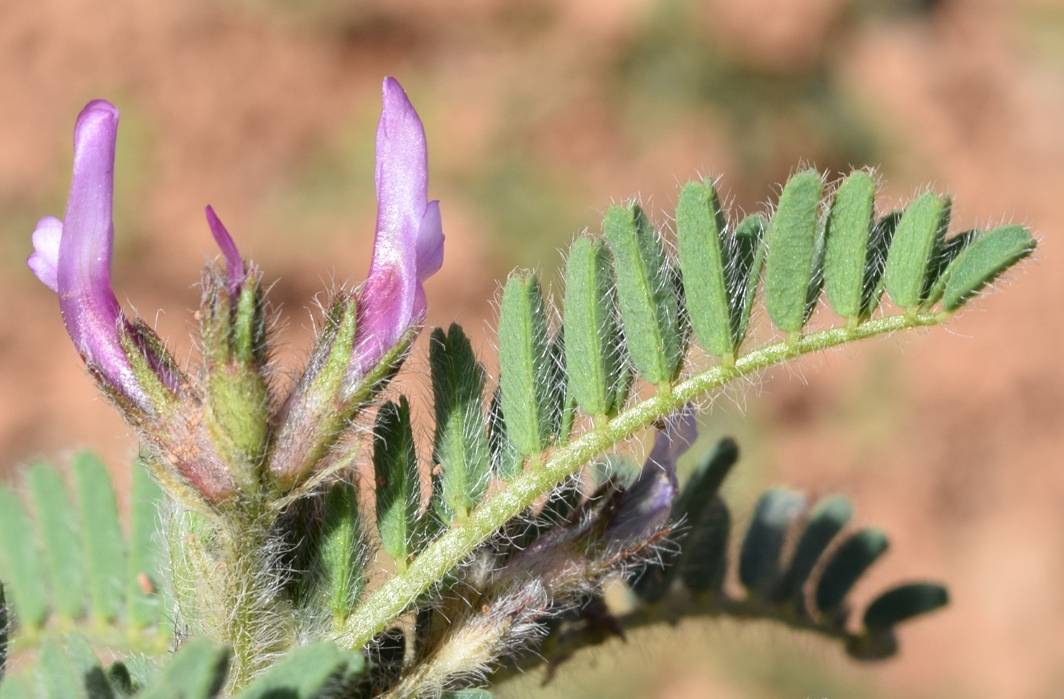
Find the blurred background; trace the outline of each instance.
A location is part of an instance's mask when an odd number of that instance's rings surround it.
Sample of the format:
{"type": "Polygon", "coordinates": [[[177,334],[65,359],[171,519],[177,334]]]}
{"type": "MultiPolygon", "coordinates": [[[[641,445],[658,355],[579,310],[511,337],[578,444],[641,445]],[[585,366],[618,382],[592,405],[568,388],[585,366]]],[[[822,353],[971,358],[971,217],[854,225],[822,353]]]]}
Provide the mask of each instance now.
{"type": "MultiPolygon", "coordinates": [[[[856,664],[833,645],[769,625],[702,622],[636,635],[565,665],[545,692],[556,697],[1055,697],[1064,695],[1064,361],[1060,307],[1064,268],[1064,2],[1048,0],[456,0],[444,3],[403,0],[186,0],[182,2],[0,1],[0,469],[18,470],[37,457],[62,461],[75,447],[97,449],[121,475],[136,442],[88,380],[64,332],[53,294],[34,280],[24,264],[36,218],[65,211],[74,118],[89,99],[106,96],[123,110],[117,166],[115,282],[118,297],[157,326],[182,358],[195,356],[190,339],[200,266],[216,254],[201,210],[214,205],[245,254],[266,269],[285,329],[281,364],[291,367],[307,351],[316,295],[337,284],[365,277],[374,230],[373,151],[381,78],[392,74],[402,82],[425,122],[431,152],[431,198],[440,198],[448,247],[443,271],[429,282],[430,324],[463,323],[487,356],[498,281],[514,266],[532,267],[557,286],[562,248],[582,229],[596,230],[608,204],[636,195],[664,224],[681,183],[692,177],[723,175],[718,185],[736,210],[756,211],[800,163],[836,174],[874,164],[884,178],[879,208],[889,208],[929,184],[954,195],[954,230],[1015,220],[1030,225],[1043,239],[1034,259],[998,285],[1008,290],[977,302],[946,328],[875,341],[780,370],[718,399],[704,426],[708,438],[735,434],[745,452],[725,495],[747,515],[761,487],[781,481],[816,496],[837,490],[854,498],[858,523],[886,527],[894,546],[857,591],[861,600],[898,579],[939,579],[951,586],[952,606],[903,629],[901,656],[883,664],[856,664]]],[[[504,697],[539,697],[538,674],[505,688],[504,697]]]]}

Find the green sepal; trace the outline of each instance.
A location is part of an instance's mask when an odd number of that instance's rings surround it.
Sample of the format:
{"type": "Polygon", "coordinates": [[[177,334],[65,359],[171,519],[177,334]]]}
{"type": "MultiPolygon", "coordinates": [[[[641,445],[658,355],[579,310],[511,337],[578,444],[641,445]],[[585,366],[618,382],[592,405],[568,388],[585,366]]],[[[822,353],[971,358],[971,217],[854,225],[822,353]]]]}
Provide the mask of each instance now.
{"type": "Polygon", "coordinates": [[[77,496],[82,525],[81,532],[85,554],[90,611],[95,620],[105,622],[116,619],[121,608],[125,590],[126,553],[121,528],[116,497],[111,478],[104,464],[92,452],[80,452],[74,457],[73,464],[77,496]]]}
{"type": "Polygon", "coordinates": [[[831,556],[825,566],[816,587],[815,594],[816,608],[825,614],[830,615],[839,610],[849,592],[857,581],[865,572],[888,548],[889,541],[885,533],[878,529],[869,528],[860,530],[847,538],[831,556]]]}
{"type": "Polygon", "coordinates": [[[836,190],[827,222],[824,265],[824,281],[825,293],[834,312],[845,319],[858,319],[863,315],[868,255],[874,220],[874,206],[875,182],[867,172],[858,171],[848,176],[836,190]]]}
{"type": "Polygon", "coordinates": [[[823,184],[820,174],[814,170],[807,170],[793,175],[785,185],[767,234],[767,259],[765,277],[766,308],[774,324],[785,333],[799,333],[808,318],[810,291],[816,283],[818,250],[822,250],[821,223],[819,213],[823,184]]]}
{"type": "Polygon", "coordinates": [[[556,406],[554,385],[555,369],[550,355],[546,316],[539,283],[534,275],[515,275],[511,276],[504,288],[498,325],[501,400],[507,431],[517,450],[525,456],[539,454],[549,445],[555,422],[556,406]]]}
{"type": "Polygon", "coordinates": [[[350,423],[352,408],[344,403],[344,381],[354,347],[358,324],[357,300],[352,294],[340,293],[334,299],[325,318],[323,329],[311,354],[299,383],[282,408],[283,420],[270,455],[270,472],[284,488],[309,471],[323,459],[350,423]]]}
{"type": "Polygon", "coordinates": [[[401,396],[399,404],[389,401],[379,407],[373,436],[374,451],[373,456],[376,484],[376,513],[378,530],[383,550],[393,559],[400,570],[405,569],[408,560],[418,547],[418,514],[420,502],[419,477],[415,442],[413,437],[409,405],[405,396],[401,396]]]}
{"type": "Polygon", "coordinates": [[[464,519],[470,510],[477,505],[485,493],[490,479],[491,463],[483,412],[483,393],[486,379],[484,368],[477,360],[468,339],[459,325],[453,323],[446,333],[441,329],[434,330],[431,336],[429,353],[435,412],[434,460],[438,472],[434,474],[433,506],[443,523],[449,523],[455,518],[464,519]]]}
{"type": "Polygon", "coordinates": [[[738,350],[746,334],[766,255],[766,232],[769,222],[760,214],[753,214],[745,218],[738,224],[731,242],[730,264],[726,271],[733,337],[733,347],[738,350]]]}
{"type": "Polygon", "coordinates": [[[39,629],[44,623],[48,613],[48,600],[36,542],[36,536],[29,517],[23,504],[13,492],[4,486],[0,486],[0,578],[5,582],[11,608],[22,632],[39,629]]]}
{"type": "MultiPolygon", "coordinates": [[[[119,327],[119,341],[139,386],[148,396],[151,409],[164,415],[172,411],[176,405],[175,387],[166,385],[156,371],[178,378],[179,383],[184,377],[177,363],[154,330],[140,319],[136,319],[119,327]]],[[[128,400],[117,387],[109,385],[106,381],[101,379],[105,388],[134,420],[143,418],[143,407],[126,409],[128,400]]],[[[179,392],[183,387],[179,385],[176,388],[179,392]]]]}
{"type": "Polygon", "coordinates": [[[131,508],[126,603],[126,617],[133,628],[147,628],[156,624],[160,617],[162,582],[160,572],[162,553],[159,549],[162,531],[161,510],[164,506],[165,497],[162,490],[150,473],[146,464],[139,459],[133,464],[130,503],[131,508]]]}
{"type": "Polygon", "coordinates": [[[867,608],[863,616],[863,625],[870,630],[885,630],[911,618],[931,612],[947,605],[949,601],[948,590],[943,586],[932,583],[911,583],[898,586],[879,595],[867,608]]]}
{"type": "Polygon", "coordinates": [[[81,550],[78,546],[79,529],[75,514],[75,510],[67,493],[66,485],[56,469],[44,463],[39,463],[30,468],[26,476],[39,530],[53,595],[53,603],[58,614],[70,619],[78,618],[84,609],[85,595],[83,564],[81,550]]]}
{"type": "Polygon", "coordinates": [[[688,182],[680,192],[676,213],[677,253],[691,325],[701,345],[710,353],[719,356],[732,356],[736,349],[730,296],[726,276],[730,264],[726,224],[717,193],[711,180],[701,182],[688,182]]]}
{"type": "Polygon", "coordinates": [[[768,598],[774,586],[780,580],[783,547],[788,533],[795,521],[805,512],[806,502],[804,497],[792,491],[780,488],[774,488],[765,492],[758,501],[749,527],[742,544],[739,563],[739,578],[743,586],[759,597],[768,598]]]}
{"type": "Polygon", "coordinates": [[[928,192],[915,199],[905,210],[896,228],[887,258],[884,276],[885,287],[894,303],[902,309],[914,309],[922,304],[929,289],[927,280],[933,269],[934,262],[940,251],[941,244],[949,225],[951,202],[949,198],[928,192]]]}
{"type": "Polygon", "coordinates": [[[956,310],[1007,269],[1032,253],[1037,244],[1026,228],[1017,225],[998,227],[980,236],[964,248],[942,274],[945,280],[942,295],[942,308],[948,311],[956,310]]]}
{"type": "Polygon", "coordinates": [[[804,588],[817,564],[831,543],[852,518],[852,506],[849,500],[843,496],[835,495],[823,498],[812,508],[803,531],[797,542],[789,567],[775,595],[779,601],[792,600],[798,609],[803,612],[807,611],[805,607],[804,588]]]}
{"type": "Polygon", "coordinates": [[[616,315],[616,301],[613,289],[613,275],[608,247],[601,241],[582,235],[571,246],[567,263],[564,302],[565,361],[569,369],[569,390],[584,413],[595,416],[612,414],[619,409],[625,392],[624,350],[616,315]]]}
{"type": "Polygon", "coordinates": [[[225,682],[230,655],[227,648],[216,649],[210,640],[205,638],[193,638],[185,642],[151,685],[137,694],[137,699],[213,699],[218,696],[225,682]]]}
{"type": "Polygon", "coordinates": [[[333,484],[326,496],[320,534],[312,576],[317,578],[320,588],[327,597],[326,607],[332,615],[338,629],[357,603],[365,587],[365,546],[360,515],[358,509],[358,491],[354,485],[344,482],[333,484]]]}
{"type": "Polygon", "coordinates": [[[365,672],[366,662],[360,654],[342,651],[331,643],[325,642],[302,647],[278,662],[269,670],[236,695],[235,699],[311,699],[332,695],[329,690],[334,690],[344,681],[365,672]]]}
{"type": "Polygon", "coordinates": [[[605,236],[613,257],[618,301],[625,342],[633,365],[649,383],[660,386],[669,383],[676,377],[682,362],[684,350],[673,272],[653,226],[638,205],[632,203],[626,206],[612,206],[606,212],[603,225],[605,236]]]}

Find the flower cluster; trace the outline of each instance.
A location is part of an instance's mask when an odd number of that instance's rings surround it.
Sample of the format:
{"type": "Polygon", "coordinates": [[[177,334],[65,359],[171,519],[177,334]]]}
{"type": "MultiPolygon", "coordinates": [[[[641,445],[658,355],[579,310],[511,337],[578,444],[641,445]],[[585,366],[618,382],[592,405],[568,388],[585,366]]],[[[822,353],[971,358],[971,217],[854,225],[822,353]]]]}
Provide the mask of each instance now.
{"type": "Polygon", "coordinates": [[[205,275],[201,320],[205,376],[192,379],[177,365],[154,332],[139,319],[126,318],[113,291],[110,276],[114,230],[112,216],[115,155],[119,112],[103,99],[90,102],[79,115],[74,134],[74,168],[65,218],[44,217],[37,223],[28,265],[42,282],[56,292],[65,327],[90,372],[166,467],[158,473],[171,490],[217,508],[240,492],[248,495],[265,485],[270,493],[291,489],[321,466],[354,413],[397,367],[426,314],[423,282],[441,267],[444,241],[438,202],[427,200],[427,151],[423,126],[399,83],[390,77],[383,84],[383,109],[377,133],[376,185],[378,204],[377,230],[369,277],[359,290],[341,293],[301,381],[288,397],[273,396],[264,376],[267,342],[260,271],[242,259],[232,238],[212,208],[206,207],[207,222],[225,261],[225,274],[209,268],[205,275]]]}

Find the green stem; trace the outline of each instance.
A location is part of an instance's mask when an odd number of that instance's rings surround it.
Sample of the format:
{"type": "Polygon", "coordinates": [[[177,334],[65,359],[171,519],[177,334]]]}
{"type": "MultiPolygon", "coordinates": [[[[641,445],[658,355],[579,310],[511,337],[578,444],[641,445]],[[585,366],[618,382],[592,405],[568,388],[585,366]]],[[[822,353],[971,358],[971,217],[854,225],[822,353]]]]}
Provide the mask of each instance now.
{"type": "Polygon", "coordinates": [[[593,427],[568,443],[545,453],[541,466],[528,468],[505,488],[476,507],[465,521],[456,524],[420,554],[403,573],[396,574],[371,593],[349,618],[337,642],[347,648],[360,649],[410,607],[417,599],[505,524],[597,456],[669,415],[693,400],[733,380],[809,353],[900,330],[937,325],[948,319],[949,313],[908,313],[870,320],[855,327],[833,328],[761,347],[735,360],[734,364],[721,363],[676,384],[635,405],[607,422],[593,427]]]}

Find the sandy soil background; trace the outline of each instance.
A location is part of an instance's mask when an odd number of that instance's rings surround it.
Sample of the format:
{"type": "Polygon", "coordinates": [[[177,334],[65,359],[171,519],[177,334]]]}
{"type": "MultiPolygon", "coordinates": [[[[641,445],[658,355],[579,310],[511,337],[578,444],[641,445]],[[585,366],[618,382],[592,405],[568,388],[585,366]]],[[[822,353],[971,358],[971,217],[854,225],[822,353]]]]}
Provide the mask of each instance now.
{"type": "MultiPolygon", "coordinates": [[[[53,296],[24,267],[34,220],[65,209],[73,119],[88,99],[107,96],[123,110],[117,183],[115,288],[186,357],[201,263],[214,254],[201,207],[214,204],[243,249],[277,279],[271,298],[283,308],[289,362],[305,351],[314,295],[338,281],[361,279],[367,270],[373,229],[372,157],[381,77],[400,78],[425,121],[431,150],[431,196],[441,199],[447,242],[445,269],[428,283],[431,324],[464,323],[486,354],[495,285],[513,265],[533,266],[555,281],[562,247],[583,227],[595,230],[607,204],[638,193],[664,222],[680,183],[699,174],[724,175],[720,185],[736,206],[753,211],[801,161],[833,172],[872,163],[884,176],[883,209],[931,184],[954,195],[955,230],[1014,219],[1030,225],[1042,239],[1036,258],[1000,284],[1005,292],[980,300],[945,329],[870,343],[775,372],[718,405],[705,424],[706,435],[736,434],[744,447],[744,466],[726,489],[738,512],[749,512],[759,487],[781,481],[815,495],[837,490],[854,498],[860,523],[884,526],[893,536],[892,552],[874,570],[859,597],[898,579],[931,577],[950,584],[952,607],[903,630],[901,656],[887,664],[855,665],[834,647],[771,626],[698,623],[637,637],[565,668],[547,692],[567,697],[1052,697],[1064,694],[1064,422],[1064,330],[1059,311],[1064,273],[1064,3],[1047,0],[707,0],[703,2],[641,0],[392,2],[189,0],[179,3],[0,0],[0,466],[14,471],[38,457],[62,461],[76,446],[100,451],[121,477],[136,442],[87,380],[64,332],[53,296]]],[[[539,678],[529,678],[504,696],[532,696],[539,678]]]]}

